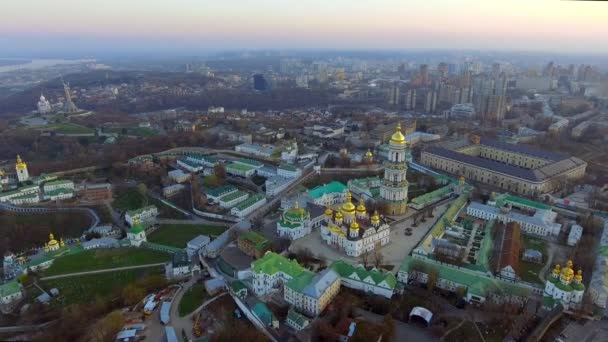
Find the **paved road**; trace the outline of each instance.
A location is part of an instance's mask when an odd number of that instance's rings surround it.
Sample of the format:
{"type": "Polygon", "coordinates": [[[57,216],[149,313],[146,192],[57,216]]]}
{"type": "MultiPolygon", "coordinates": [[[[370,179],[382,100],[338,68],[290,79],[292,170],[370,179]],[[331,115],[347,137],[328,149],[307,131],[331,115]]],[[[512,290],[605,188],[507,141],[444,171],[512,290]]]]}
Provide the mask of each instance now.
{"type": "MultiPolygon", "coordinates": [[[[423,328],[410,324],[395,320],[395,336],[397,341],[405,341],[428,342],[438,341],[438,339],[432,336],[428,331],[423,328]]],[[[383,321],[383,316],[375,314],[371,312],[364,310],[359,309],[355,309],[355,315],[362,317],[366,320],[376,323],[383,321]]]]}
{"type": "Polygon", "coordinates": [[[47,280],[63,278],[69,277],[86,275],[104,273],[136,269],[153,267],[162,266],[166,264],[164,261],[163,263],[159,263],[140,265],[120,267],[108,269],[95,270],[91,271],[78,272],[66,274],[52,276],[44,277],[40,278],[40,280],[47,280]]]}

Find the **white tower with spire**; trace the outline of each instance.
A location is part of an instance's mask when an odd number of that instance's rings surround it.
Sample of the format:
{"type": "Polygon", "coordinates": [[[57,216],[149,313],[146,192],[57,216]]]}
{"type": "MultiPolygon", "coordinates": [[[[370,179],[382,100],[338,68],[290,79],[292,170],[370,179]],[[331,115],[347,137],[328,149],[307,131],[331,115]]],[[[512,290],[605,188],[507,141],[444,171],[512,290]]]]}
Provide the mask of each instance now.
{"type": "Polygon", "coordinates": [[[65,101],[63,107],[63,112],[68,113],[75,113],[79,111],[79,110],[76,106],[72,100],[71,90],[70,89],[69,84],[66,83],[62,80],[64,91],[65,101]]]}
{"type": "Polygon", "coordinates": [[[408,153],[406,140],[401,131],[401,125],[399,123],[389,142],[388,160],[384,163],[385,167],[384,178],[380,190],[380,196],[389,203],[389,213],[392,215],[401,215],[407,213],[408,192],[409,184],[406,178],[407,170],[407,157],[408,153]]]}
{"type": "Polygon", "coordinates": [[[19,155],[17,155],[17,161],[15,165],[15,168],[17,176],[19,182],[24,182],[30,179],[29,174],[27,167],[27,164],[23,161],[19,155]]]}

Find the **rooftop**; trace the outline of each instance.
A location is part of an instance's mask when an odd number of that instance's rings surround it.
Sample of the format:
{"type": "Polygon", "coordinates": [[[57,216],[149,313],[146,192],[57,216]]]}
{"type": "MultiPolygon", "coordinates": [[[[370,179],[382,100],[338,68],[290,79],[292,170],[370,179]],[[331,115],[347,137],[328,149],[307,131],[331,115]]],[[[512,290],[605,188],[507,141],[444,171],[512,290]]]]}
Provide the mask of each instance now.
{"type": "Polygon", "coordinates": [[[225,185],[220,187],[212,188],[208,188],[206,192],[208,196],[216,197],[224,195],[230,192],[238,191],[238,190],[235,186],[231,185],[225,185]]]}
{"type": "Polygon", "coordinates": [[[330,267],[338,273],[342,278],[357,278],[361,281],[371,280],[377,286],[384,282],[388,288],[393,289],[396,285],[397,281],[395,275],[389,272],[385,272],[375,269],[368,270],[361,265],[352,265],[340,260],[336,260],[330,267]]]}
{"type": "Polygon", "coordinates": [[[229,193],[219,198],[219,200],[225,202],[229,202],[241,197],[246,196],[249,194],[247,192],[241,191],[240,190],[238,191],[229,193]]]}
{"type": "Polygon", "coordinates": [[[266,197],[262,194],[257,194],[253,196],[252,196],[241,202],[234,207],[241,211],[253,205],[266,197]]]}
{"type": "Polygon", "coordinates": [[[239,239],[243,240],[248,241],[254,245],[256,250],[261,251],[269,244],[269,240],[257,232],[250,231],[240,236],[239,239]]]}
{"type": "Polygon", "coordinates": [[[255,167],[248,165],[236,163],[230,163],[226,165],[226,169],[232,169],[245,172],[255,169],[255,167]]]}
{"type": "Polygon", "coordinates": [[[304,272],[308,272],[305,268],[298,264],[296,260],[291,260],[283,256],[273,252],[267,252],[263,257],[257,260],[252,263],[252,268],[254,273],[262,273],[272,275],[280,272],[284,273],[293,278],[297,277],[304,272]]]}
{"type": "Polygon", "coordinates": [[[342,183],[337,181],[333,181],[329,183],[321,186],[318,186],[308,191],[309,196],[314,199],[320,198],[326,194],[337,193],[341,193],[347,191],[347,186],[342,183]]]}

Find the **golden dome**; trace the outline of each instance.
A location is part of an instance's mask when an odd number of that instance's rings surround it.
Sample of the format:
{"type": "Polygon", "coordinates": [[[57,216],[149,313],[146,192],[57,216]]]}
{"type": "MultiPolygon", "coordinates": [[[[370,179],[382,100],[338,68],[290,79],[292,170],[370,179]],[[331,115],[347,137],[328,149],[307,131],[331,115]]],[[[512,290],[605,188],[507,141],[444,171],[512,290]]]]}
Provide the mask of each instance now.
{"type": "Polygon", "coordinates": [[[21,155],[17,155],[17,161],[16,166],[15,166],[17,170],[26,169],[27,167],[26,163],[22,161],[22,160],[20,156],[21,155]]]}
{"type": "Polygon", "coordinates": [[[347,201],[342,207],[342,211],[343,209],[344,213],[354,213],[356,209],[355,205],[352,202],[352,196],[350,192],[348,192],[347,197],[347,201]]]}
{"type": "Polygon", "coordinates": [[[54,239],[54,236],[51,232],[49,235],[49,239],[48,246],[51,247],[56,246],[60,243],[58,241],[54,239]]]}
{"type": "Polygon", "coordinates": [[[371,220],[373,223],[377,223],[381,220],[380,219],[377,209],[374,213],[374,214],[371,219],[371,220]]]}
{"type": "Polygon", "coordinates": [[[459,181],[462,185],[463,184],[465,183],[465,178],[464,176],[460,176],[459,181]]]}
{"type": "Polygon", "coordinates": [[[561,267],[559,264],[556,264],[554,270],[553,268],[552,274],[555,276],[559,276],[561,267]]]}
{"type": "Polygon", "coordinates": [[[294,215],[302,217],[306,216],[306,211],[304,208],[300,208],[299,205],[298,201],[295,201],[293,208],[290,209],[290,213],[294,215]]]}
{"type": "Polygon", "coordinates": [[[335,216],[336,219],[341,219],[339,220],[343,219],[343,215],[342,212],[338,211],[335,216]]]}
{"type": "Polygon", "coordinates": [[[333,213],[332,209],[328,207],[327,208],[325,211],[325,215],[329,217],[331,217],[333,213]]]}
{"type": "Polygon", "coordinates": [[[394,133],[391,138],[391,142],[398,144],[405,144],[406,142],[405,136],[402,134],[401,129],[401,125],[399,122],[394,133]]]}
{"type": "Polygon", "coordinates": [[[370,152],[372,151],[368,149],[368,150],[365,155],[366,158],[371,159],[373,156],[372,152],[370,152]]]}
{"type": "Polygon", "coordinates": [[[583,279],[582,274],[582,270],[579,269],[575,277],[573,278],[578,282],[582,282],[583,279]]]}
{"type": "Polygon", "coordinates": [[[356,207],[356,211],[360,213],[364,213],[366,212],[366,208],[362,199],[361,199],[358,206],[356,207]]]}
{"type": "Polygon", "coordinates": [[[357,222],[355,221],[353,221],[350,226],[350,229],[353,230],[358,230],[359,228],[359,226],[357,222]]]}
{"type": "Polygon", "coordinates": [[[574,276],[574,272],[572,268],[573,264],[571,260],[568,260],[565,267],[562,269],[561,273],[566,279],[570,279],[574,276]]]}

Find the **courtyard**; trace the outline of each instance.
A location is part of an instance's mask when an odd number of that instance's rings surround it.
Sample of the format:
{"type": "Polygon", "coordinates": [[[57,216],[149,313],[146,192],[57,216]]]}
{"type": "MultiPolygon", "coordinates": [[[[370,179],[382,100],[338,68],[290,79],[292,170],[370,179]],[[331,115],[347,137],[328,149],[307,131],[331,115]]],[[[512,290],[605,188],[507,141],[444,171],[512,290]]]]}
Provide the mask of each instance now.
{"type": "MultiPolygon", "coordinates": [[[[450,202],[443,202],[434,209],[434,217],[425,219],[427,221],[418,223],[417,227],[413,227],[413,216],[417,211],[411,208],[405,216],[391,223],[391,235],[389,244],[381,247],[380,251],[383,256],[383,264],[393,266],[393,270],[397,270],[405,257],[412,251],[446,209],[450,202]],[[405,233],[407,227],[411,228],[412,235],[408,236],[405,233]]],[[[352,263],[361,263],[360,258],[349,257],[340,251],[329,246],[322,240],[319,229],[314,229],[312,233],[302,238],[292,242],[289,250],[296,253],[308,249],[315,257],[325,260],[328,264],[337,260],[342,260],[352,263]]]]}

